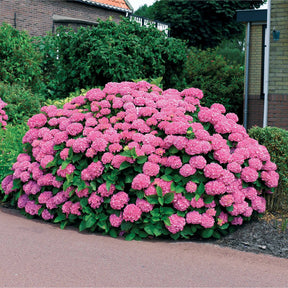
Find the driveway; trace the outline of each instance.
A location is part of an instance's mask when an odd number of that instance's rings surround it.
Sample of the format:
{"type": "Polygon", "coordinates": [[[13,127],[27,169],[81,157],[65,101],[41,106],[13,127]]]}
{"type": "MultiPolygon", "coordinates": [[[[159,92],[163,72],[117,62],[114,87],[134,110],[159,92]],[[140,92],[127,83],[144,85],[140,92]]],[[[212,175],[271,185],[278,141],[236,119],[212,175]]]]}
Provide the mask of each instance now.
{"type": "Polygon", "coordinates": [[[260,255],[238,251],[209,244],[192,242],[148,241],[127,241],[97,234],[79,233],[76,229],[70,228],[62,230],[56,225],[43,222],[39,220],[28,220],[17,211],[0,207],[0,287],[158,287],[288,287],[288,259],[277,258],[267,255],[260,255]]]}

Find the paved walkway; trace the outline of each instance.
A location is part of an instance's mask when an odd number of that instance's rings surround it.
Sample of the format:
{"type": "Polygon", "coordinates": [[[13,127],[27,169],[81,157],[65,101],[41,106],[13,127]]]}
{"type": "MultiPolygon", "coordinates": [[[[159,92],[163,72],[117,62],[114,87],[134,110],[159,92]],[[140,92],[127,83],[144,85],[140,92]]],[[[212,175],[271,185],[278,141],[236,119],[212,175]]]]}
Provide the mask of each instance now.
{"type": "Polygon", "coordinates": [[[220,247],[213,245],[190,242],[128,241],[94,234],[80,233],[73,229],[61,230],[57,225],[44,223],[38,220],[29,220],[22,216],[16,211],[10,209],[0,208],[0,287],[141,287],[288,287],[288,260],[265,255],[258,255],[220,247]]]}

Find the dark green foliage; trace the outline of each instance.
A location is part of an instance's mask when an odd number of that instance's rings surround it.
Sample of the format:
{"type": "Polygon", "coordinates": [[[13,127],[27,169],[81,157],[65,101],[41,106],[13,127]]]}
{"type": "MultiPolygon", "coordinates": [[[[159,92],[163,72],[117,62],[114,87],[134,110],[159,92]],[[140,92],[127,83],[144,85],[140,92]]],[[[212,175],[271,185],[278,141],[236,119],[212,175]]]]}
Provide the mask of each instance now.
{"type": "Polygon", "coordinates": [[[192,48],[188,54],[185,76],[188,87],[195,87],[203,90],[204,98],[201,100],[203,105],[209,107],[214,103],[222,103],[226,108],[227,112],[232,112],[237,114],[241,123],[242,115],[242,109],[244,82],[244,72],[243,67],[236,65],[228,65],[228,64],[222,55],[217,55],[216,50],[210,49],[203,51],[192,48]]]}
{"type": "Polygon", "coordinates": [[[280,128],[274,127],[269,127],[261,128],[256,126],[251,128],[248,132],[250,137],[255,139],[262,145],[266,146],[269,152],[271,157],[271,161],[277,165],[277,171],[279,174],[279,184],[274,193],[268,196],[267,208],[271,210],[282,209],[288,210],[288,173],[287,169],[288,165],[288,145],[287,147],[288,139],[288,131],[280,128]]]}
{"type": "Polygon", "coordinates": [[[234,39],[229,40],[225,40],[220,43],[220,45],[218,45],[216,49],[216,53],[223,56],[229,65],[237,65],[244,66],[245,58],[244,42],[244,38],[239,37],[234,39]]]}
{"type": "Polygon", "coordinates": [[[41,59],[40,54],[37,50],[35,45],[32,41],[32,38],[25,32],[21,31],[21,32],[12,27],[11,25],[3,23],[0,27],[0,81],[11,84],[13,83],[17,83],[22,85],[28,87],[34,91],[38,90],[41,85],[41,71],[40,67],[41,59]]]}
{"type": "Polygon", "coordinates": [[[5,108],[5,111],[8,116],[8,123],[14,124],[19,124],[26,123],[27,120],[35,114],[39,113],[44,100],[43,95],[35,93],[33,94],[30,89],[24,87],[20,84],[5,84],[2,82],[0,82],[0,97],[4,102],[8,104],[5,108]]]}
{"type": "Polygon", "coordinates": [[[148,6],[147,4],[142,5],[144,6],[139,7],[139,9],[134,13],[135,15],[150,19],[153,19],[154,18],[153,13],[153,4],[152,6],[148,6]]]}
{"type": "MultiPolygon", "coordinates": [[[[265,0],[247,1],[230,0],[218,1],[214,0],[209,1],[173,0],[159,0],[146,10],[147,14],[154,20],[158,20],[171,24],[171,36],[188,41],[189,45],[203,49],[215,47],[224,39],[229,39],[235,35],[242,33],[243,25],[244,24],[236,22],[236,11],[240,10],[258,8],[265,0]]],[[[141,9],[139,14],[137,10],[135,14],[142,16],[146,16],[146,14],[142,15],[141,9]]]]}
{"type": "Polygon", "coordinates": [[[18,126],[7,125],[6,130],[0,129],[0,184],[6,175],[8,175],[12,173],[11,167],[16,161],[18,155],[23,152],[23,145],[21,140],[25,134],[28,130],[28,126],[23,124],[18,126]]]}
{"type": "Polygon", "coordinates": [[[43,65],[48,93],[50,98],[56,98],[67,97],[69,93],[77,88],[103,86],[108,82],[130,81],[133,79],[145,78],[150,79],[163,76],[163,80],[164,88],[170,87],[183,88],[183,70],[186,58],[186,48],[184,42],[173,38],[167,38],[165,34],[152,27],[141,27],[137,22],[131,22],[127,19],[123,19],[120,24],[110,21],[100,21],[98,27],[86,28],[80,28],[76,33],[72,30],[61,28],[53,35],[47,35],[40,44],[41,51],[45,55],[43,65]]]}

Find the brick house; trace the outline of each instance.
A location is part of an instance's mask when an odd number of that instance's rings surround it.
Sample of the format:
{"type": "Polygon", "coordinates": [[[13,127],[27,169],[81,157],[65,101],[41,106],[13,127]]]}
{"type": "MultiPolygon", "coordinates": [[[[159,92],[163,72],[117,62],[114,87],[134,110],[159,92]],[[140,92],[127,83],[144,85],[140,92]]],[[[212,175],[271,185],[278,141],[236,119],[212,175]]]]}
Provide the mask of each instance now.
{"type": "Polygon", "coordinates": [[[246,34],[247,38],[246,55],[245,88],[245,93],[246,105],[244,105],[244,125],[246,113],[246,127],[249,128],[255,125],[262,127],[268,125],[288,129],[288,31],[288,1],[284,0],[271,0],[270,5],[270,31],[267,31],[268,26],[267,19],[268,10],[245,10],[237,12],[237,20],[246,24],[246,34]],[[264,106],[266,97],[266,102],[266,113],[264,106]]]}
{"type": "Polygon", "coordinates": [[[69,25],[76,29],[79,25],[83,26],[92,25],[97,25],[98,19],[105,20],[111,17],[115,22],[119,22],[122,16],[126,17],[133,13],[133,8],[127,0],[0,0],[0,24],[4,22],[8,23],[20,30],[27,30],[31,36],[44,36],[48,31],[53,32],[60,25],[69,25]]]}

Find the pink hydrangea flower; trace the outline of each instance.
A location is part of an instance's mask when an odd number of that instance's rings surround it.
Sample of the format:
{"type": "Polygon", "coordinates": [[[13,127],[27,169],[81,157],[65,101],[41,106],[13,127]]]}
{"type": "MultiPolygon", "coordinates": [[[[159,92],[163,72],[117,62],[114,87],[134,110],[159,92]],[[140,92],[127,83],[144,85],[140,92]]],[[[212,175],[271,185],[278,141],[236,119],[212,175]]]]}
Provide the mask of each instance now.
{"type": "Polygon", "coordinates": [[[228,214],[223,212],[223,210],[218,217],[217,220],[217,225],[220,226],[220,227],[228,222],[228,214]]]}
{"type": "Polygon", "coordinates": [[[91,194],[88,200],[89,205],[94,209],[98,209],[101,205],[103,202],[103,197],[101,197],[94,192],[94,193],[91,194]]]}
{"type": "Polygon", "coordinates": [[[178,156],[169,156],[167,159],[167,166],[171,167],[173,169],[178,169],[182,166],[182,162],[180,157],[178,156]]]}
{"type": "Polygon", "coordinates": [[[24,208],[29,200],[29,199],[28,195],[24,194],[22,195],[18,198],[17,205],[19,209],[24,208]]]}
{"type": "Polygon", "coordinates": [[[142,212],[146,212],[147,213],[153,210],[154,205],[151,204],[147,201],[146,200],[137,198],[136,202],[136,206],[140,208],[142,212]]]}
{"type": "Polygon", "coordinates": [[[194,156],[190,158],[189,163],[192,166],[198,169],[204,169],[204,167],[205,167],[207,163],[206,159],[202,156],[194,156]]]}
{"type": "Polygon", "coordinates": [[[141,209],[134,204],[129,204],[124,208],[123,215],[123,219],[128,222],[134,222],[139,220],[141,216],[142,213],[141,209]]]}
{"type": "Polygon", "coordinates": [[[242,170],[241,175],[241,179],[244,181],[249,183],[250,182],[255,182],[258,178],[259,175],[258,174],[257,170],[253,168],[249,167],[244,167],[242,170]]]}
{"type": "Polygon", "coordinates": [[[232,220],[231,224],[234,225],[242,225],[243,223],[243,218],[239,216],[240,217],[236,217],[232,220]]]}
{"type": "Polygon", "coordinates": [[[195,174],[196,173],[196,169],[192,166],[189,164],[184,164],[181,168],[180,167],[179,174],[184,177],[188,177],[195,174]]]}
{"type": "Polygon", "coordinates": [[[175,194],[174,197],[173,204],[174,208],[180,211],[184,211],[187,210],[190,205],[190,202],[181,194],[175,194]]]}
{"type": "Polygon", "coordinates": [[[158,164],[150,162],[145,162],[143,166],[143,173],[146,175],[151,176],[155,176],[159,173],[160,169],[160,166],[158,164]]]}
{"type": "Polygon", "coordinates": [[[190,211],[192,212],[188,212],[186,216],[186,220],[187,224],[201,224],[202,220],[202,215],[197,211],[190,211]]]}
{"type": "Polygon", "coordinates": [[[222,196],[219,202],[221,206],[222,205],[224,207],[229,207],[234,203],[234,199],[233,195],[229,194],[222,196]]]}
{"type": "Polygon", "coordinates": [[[215,219],[211,216],[205,213],[203,215],[202,213],[201,222],[201,226],[202,226],[207,229],[207,228],[211,228],[213,227],[215,223],[215,219]]]}
{"type": "Polygon", "coordinates": [[[51,191],[45,191],[41,193],[38,198],[38,202],[41,204],[43,204],[47,203],[48,200],[53,197],[53,195],[51,191]]]}
{"type": "Polygon", "coordinates": [[[210,163],[212,164],[207,164],[205,168],[204,169],[204,173],[205,177],[215,179],[219,178],[223,173],[224,169],[223,171],[223,167],[216,163],[210,163]]]}
{"type": "Polygon", "coordinates": [[[123,219],[123,217],[121,213],[120,216],[115,215],[117,214],[112,214],[109,216],[109,220],[112,227],[120,227],[122,223],[123,219]]]}
{"type": "Polygon", "coordinates": [[[109,192],[107,189],[106,183],[101,184],[98,188],[97,193],[101,195],[101,197],[108,197],[114,193],[115,189],[115,185],[113,184],[110,185],[109,192]]]}
{"type": "Polygon", "coordinates": [[[224,194],[226,192],[226,188],[225,184],[221,181],[217,180],[213,181],[210,181],[205,184],[205,190],[208,195],[217,195],[224,194]]]}
{"type": "Polygon", "coordinates": [[[128,194],[126,192],[122,191],[121,191],[116,194],[115,194],[111,197],[110,204],[111,208],[117,210],[121,210],[124,206],[128,204],[129,198],[128,194]]]}
{"type": "Polygon", "coordinates": [[[47,122],[47,118],[44,114],[40,113],[42,114],[37,114],[33,116],[28,120],[27,124],[31,130],[32,127],[33,128],[39,128],[44,126],[47,122]]]}
{"type": "Polygon", "coordinates": [[[185,218],[181,217],[176,214],[172,214],[174,215],[169,216],[170,223],[171,225],[169,226],[165,224],[165,226],[172,234],[176,234],[176,233],[181,231],[183,230],[186,223],[186,222],[185,218]]]}
{"type": "Polygon", "coordinates": [[[71,123],[73,124],[69,124],[66,129],[66,131],[67,131],[69,135],[74,136],[75,136],[82,132],[83,130],[83,125],[80,123],[71,123]]]}
{"type": "Polygon", "coordinates": [[[190,193],[194,193],[197,189],[197,184],[191,181],[189,181],[186,185],[185,190],[186,188],[186,191],[190,193]]]}
{"type": "Polygon", "coordinates": [[[37,215],[39,210],[41,207],[41,205],[37,205],[34,201],[30,201],[28,200],[25,206],[25,212],[31,215],[37,215]]]}
{"type": "Polygon", "coordinates": [[[53,219],[54,217],[54,215],[50,213],[47,209],[44,209],[41,214],[42,218],[47,221],[53,219]]]}
{"type": "Polygon", "coordinates": [[[133,179],[131,187],[136,190],[141,190],[148,187],[150,184],[150,177],[147,175],[143,174],[139,173],[141,174],[135,175],[137,176],[133,179]]]}

